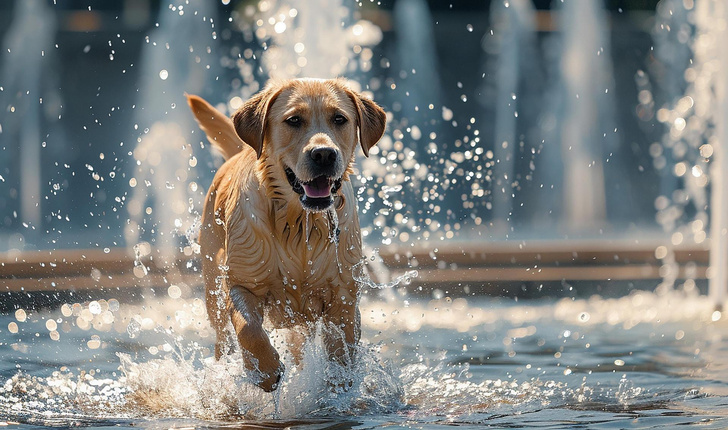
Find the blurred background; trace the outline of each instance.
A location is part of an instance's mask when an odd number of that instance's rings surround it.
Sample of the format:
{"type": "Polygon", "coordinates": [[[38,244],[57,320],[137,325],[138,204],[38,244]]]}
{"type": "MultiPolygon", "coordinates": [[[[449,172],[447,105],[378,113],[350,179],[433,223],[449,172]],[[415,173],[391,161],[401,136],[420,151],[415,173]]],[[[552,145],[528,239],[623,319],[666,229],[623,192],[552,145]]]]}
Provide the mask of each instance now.
{"type": "Polygon", "coordinates": [[[728,139],[728,1],[713,0],[0,0],[0,381],[0,425],[147,427],[161,417],[166,427],[220,426],[222,421],[292,417],[303,422],[276,420],[267,427],[307,426],[344,428],[402,425],[523,426],[667,427],[691,422],[710,428],[725,428],[728,363],[725,308],[728,299],[728,159],[721,155],[728,139]],[[353,371],[357,389],[332,397],[329,369],[319,339],[305,348],[305,365],[286,373],[283,396],[261,397],[232,367],[209,360],[214,333],[205,315],[196,239],[204,196],[223,158],[213,152],[186,105],[185,93],[200,95],[229,115],[272,77],[342,77],[383,106],[388,114],[387,133],[366,159],[359,154],[352,180],[358,197],[368,276],[361,277],[362,360],[353,371]]]}
{"type": "Polygon", "coordinates": [[[368,1],[318,0],[313,2],[134,0],[115,1],[25,0],[0,3],[0,250],[126,246],[140,240],[183,234],[193,220],[217,163],[184,104],[184,92],[198,94],[230,112],[265,83],[268,76],[346,76],[391,112],[388,134],[375,155],[360,166],[365,185],[360,207],[375,225],[368,234],[377,242],[424,240],[441,235],[448,239],[469,239],[473,231],[495,238],[542,238],[613,235],[654,234],[666,226],[659,213],[669,208],[683,182],[674,170],[676,154],[670,152],[670,113],[687,91],[695,30],[692,0],[560,1],[368,1]]]}
{"type": "MultiPolygon", "coordinates": [[[[137,257],[156,250],[169,258],[177,254],[193,255],[202,199],[221,159],[212,152],[186,106],[184,93],[200,95],[230,114],[271,77],[345,77],[383,106],[390,116],[386,135],[368,159],[360,158],[355,180],[366,244],[374,248],[427,246],[431,243],[531,240],[659,240],[669,246],[705,246],[709,231],[709,165],[715,145],[721,70],[716,54],[722,27],[713,25],[724,9],[718,0],[499,0],[487,1],[365,0],[263,1],[235,0],[7,0],[0,3],[0,251],[79,249],[135,249],[137,257]]],[[[659,248],[651,258],[663,259],[669,253],[659,248]]]]}

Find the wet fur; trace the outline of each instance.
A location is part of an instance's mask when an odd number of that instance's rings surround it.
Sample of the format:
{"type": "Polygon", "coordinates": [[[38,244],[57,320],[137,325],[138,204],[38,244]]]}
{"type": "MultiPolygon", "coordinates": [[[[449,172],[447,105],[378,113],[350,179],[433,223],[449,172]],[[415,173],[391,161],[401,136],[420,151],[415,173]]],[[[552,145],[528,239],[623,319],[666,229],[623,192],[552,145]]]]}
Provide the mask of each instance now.
{"type": "MultiPolygon", "coordinates": [[[[345,337],[331,336],[326,340],[330,356],[343,363],[349,362],[360,335],[358,303],[359,290],[352,273],[362,257],[360,231],[354,191],[348,178],[358,142],[366,155],[383,134],[386,118],[384,111],[371,101],[352,91],[340,80],[304,80],[273,82],[247,102],[229,119],[199,97],[188,96],[189,105],[209,141],[220,150],[227,160],[216,174],[206,199],[199,241],[201,246],[208,315],[217,335],[216,358],[226,353],[229,336],[236,338],[249,369],[256,372],[260,378],[259,386],[268,391],[274,390],[283,371],[278,355],[263,328],[265,315],[275,328],[296,328],[294,337],[307,337],[309,324],[321,319],[341,330],[345,337]],[[340,152],[343,162],[335,167],[341,175],[342,185],[333,197],[333,207],[338,218],[340,233],[336,244],[332,216],[329,212],[307,212],[286,178],[284,169],[289,166],[301,180],[309,180],[313,174],[306,155],[311,148],[328,145],[340,152]],[[306,127],[290,127],[284,120],[294,113],[306,118],[306,127]],[[343,126],[331,125],[332,112],[339,112],[350,120],[343,126]],[[231,325],[235,333],[227,332],[231,325]]],[[[294,345],[294,357],[301,358],[294,345]]]]}

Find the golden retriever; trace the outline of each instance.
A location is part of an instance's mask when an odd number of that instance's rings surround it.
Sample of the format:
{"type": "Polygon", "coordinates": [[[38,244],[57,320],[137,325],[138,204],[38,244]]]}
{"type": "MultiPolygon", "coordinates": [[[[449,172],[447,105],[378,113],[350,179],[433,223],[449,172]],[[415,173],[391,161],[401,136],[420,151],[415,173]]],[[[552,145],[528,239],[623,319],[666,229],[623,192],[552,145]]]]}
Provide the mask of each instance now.
{"type": "MultiPolygon", "coordinates": [[[[230,119],[196,96],[188,96],[189,105],[209,141],[222,152],[226,161],[217,172],[207,195],[199,238],[208,315],[217,336],[215,351],[216,359],[229,352],[229,336],[236,338],[249,370],[258,376],[258,385],[266,391],[275,391],[284,368],[262,324],[266,316],[274,328],[294,328],[290,344],[298,344],[309,335],[311,323],[321,320],[338,328],[344,336],[325,335],[325,344],[331,358],[343,364],[350,363],[360,336],[359,291],[353,273],[362,258],[361,240],[355,193],[349,178],[358,142],[366,157],[385,132],[386,114],[377,104],[349,88],[343,80],[296,79],[271,83],[245,103],[230,119]]],[[[294,359],[300,360],[300,352],[291,346],[294,359]]]]}

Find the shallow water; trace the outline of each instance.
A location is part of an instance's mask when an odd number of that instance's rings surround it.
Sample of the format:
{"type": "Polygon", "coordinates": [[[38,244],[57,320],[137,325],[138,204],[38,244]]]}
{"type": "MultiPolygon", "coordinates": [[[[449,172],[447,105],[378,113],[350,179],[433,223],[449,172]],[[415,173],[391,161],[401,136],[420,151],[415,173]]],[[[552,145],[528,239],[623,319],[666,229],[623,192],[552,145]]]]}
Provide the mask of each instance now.
{"type": "Polygon", "coordinates": [[[302,365],[296,368],[289,359],[281,388],[273,395],[256,389],[235,356],[219,363],[211,359],[212,337],[200,299],[162,297],[131,305],[111,299],[66,305],[58,309],[39,311],[24,310],[0,315],[0,422],[27,429],[37,426],[101,426],[167,428],[197,427],[346,429],[391,426],[430,428],[451,425],[467,428],[492,427],[650,428],[691,424],[711,428],[728,428],[728,324],[705,297],[678,292],[656,293],[637,292],[619,299],[519,301],[481,297],[431,300],[408,298],[386,290],[387,300],[370,295],[362,300],[363,341],[357,364],[345,370],[326,362],[319,336],[307,345],[302,365]],[[339,388],[345,381],[353,385],[347,392],[339,388]]]}

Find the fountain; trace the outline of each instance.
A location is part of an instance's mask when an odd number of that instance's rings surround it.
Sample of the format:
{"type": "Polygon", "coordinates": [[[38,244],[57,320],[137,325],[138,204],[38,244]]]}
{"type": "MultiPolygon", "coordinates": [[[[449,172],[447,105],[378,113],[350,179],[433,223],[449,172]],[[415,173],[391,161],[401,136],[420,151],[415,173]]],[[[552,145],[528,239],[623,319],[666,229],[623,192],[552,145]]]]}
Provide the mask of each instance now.
{"type": "Polygon", "coordinates": [[[399,99],[400,115],[411,120],[424,118],[430,104],[439,108],[443,105],[440,87],[440,77],[438,71],[439,66],[434,49],[435,41],[432,26],[433,19],[425,0],[400,0],[395,3],[393,13],[397,35],[397,53],[395,67],[400,70],[399,94],[405,95],[399,99]]]}
{"type": "Polygon", "coordinates": [[[484,43],[496,45],[493,47],[485,46],[486,51],[494,51],[497,55],[498,62],[495,68],[495,100],[489,100],[485,102],[495,104],[493,152],[496,162],[492,179],[493,195],[493,218],[497,224],[503,224],[499,228],[507,231],[514,209],[513,204],[516,179],[515,167],[519,137],[518,128],[519,108],[528,108],[517,98],[521,91],[521,83],[528,79],[528,75],[533,73],[532,61],[535,44],[535,10],[530,0],[516,0],[508,2],[492,2],[491,7],[491,21],[493,28],[493,36],[485,39],[484,43]]]}
{"type": "MultiPolygon", "coordinates": [[[[140,64],[142,80],[135,112],[134,133],[139,136],[133,154],[136,164],[133,176],[129,181],[131,195],[126,207],[130,220],[125,231],[126,243],[134,246],[137,257],[145,256],[154,249],[158,254],[156,265],[170,268],[174,266],[179,249],[187,243],[186,232],[194,226],[194,215],[201,207],[206,185],[211,179],[209,172],[205,174],[201,168],[211,156],[209,148],[197,148],[204,139],[190,139],[190,132],[197,127],[186,109],[185,92],[202,94],[215,88],[216,77],[219,72],[217,45],[217,11],[212,3],[202,0],[169,0],[160,4],[159,25],[147,38],[143,46],[140,64]]],[[[145,276],[146,268],[138,262],[134,273],[140,278],[145,276]]]]}
{"type": "MultiPolygon", "coordinates": [[[[685,69],[689,67],[692,57],[692,53],[690,45],[692,29],[689,19],[689,12],[681,0],[670,0],[661,2],[656,11],[657,20],[653,32],[653,36],[655,40],[655,56],[660,60],[654,64],[660,69],[651,71],[651,75],[662,75],[661,92],[668,106],[675,106],[680,99],[684,97],[687,85],[684,74],[685,69]]],[[[651,147],[655,157],[654,166],[660,173],[661,180],[660,187],[660,196],[670,196],[679,186],[678,179],[671,170],[676,163],[671,150],[675,143],[670,134],[662,132],[662,142],[651,147]]],[[[638,116],[644,121],[653,120],[656,112],[652,88],[649,82],[649,74],[638,74],[638,83],[641,87],[638,110],[638,116]]],[[[667,231],[672,231],[676,226],[661,223],[667,231]]]]}
{"type": "Polygon", "coordinates": [[[45,71],[49,65],[47,57],[52,56],[55,22],[52,11],[43,0],[17,1],[12,23],[3,42],[0,69],[0,102],[2,106],[0,113],[0,147],[6,154],[0,162],[0,187],[15,188],[14,192],[4,191],[7,221],[11,213],[18,212],[16,218],[30,227],[23,231],[25,235],[38,237],[43,224],[42,201],[43,190],[41,162],[41,149],[44,145],[41,126],[44,117],[43,100],[48,100],[49,89],[44,85],[45,71]],[[18,211],[12,210],[14,206],[10,198],[19,200],[18,211]]]}
{"type": "Polygon", "coordinates": [[[564,213],[563,222],[573,230],[592,230],[602,225],[606,218],[606,204],[603,161],[608,141],[612,138],[612,132],[605,120],[610,120],[609,91],[611,84],[611,69],[604,12],[602,2],[555,1],[556,8],[560,10],[563,35],[563,49],[561,60],[564,112],[561,128],[562,157],[564,161],[564,213]]]}
{"type": "MultiPolygon", "coordinates": [[[[706,159],[710,158],[710,257],[709,294],[718,310],[722,310],[728,296],[728,187],[725,182],[728,171],[728,126],[726,122],[728,115],[728,81],[724,71],[728,69],[728,47],[724,42],[728,36],[726,28],[728,21],[728,7],[724,2],[714,1],[698,2],[695,12],[697,33],[694,45],[694,50],[698,73],[693,84],[694,98],[701,96],[694,109],[695,117],[703,116],[703,123],[707,129],[699,148],[700,156],[706,159]]],[[[705,162],[697,162],[693,169],[693,176],[701,177],[695,173],[705,162]]],[[[694,122],[688,126],[694,127],[694,122]]]]}
{"type": "MultiPolygon", "coordinates": [[[[656,152],[656,161],[663,165],[668,159],[673,161],[670,174],[676,178],[681,186],[668,190],[657,200],[658,220],[665,230],[672,232],[671,242],[674,246],[689,241],[700,244],[709,239],[710,258],[709,269],[709,295],[719,310],[725,304],[728,287],[728,240],[725,235],[728,230],[727,191],[724,182],[726,164],[723,147],[728,138],[722,119],[726,111],[726,83],[722,72],[728,65],[728,54],[722,43],[722,28],[728,17],[728,11],[721,2],[707,1],[694,4],[690,2],[668,2],[657,12],[670,16],[670,21],[662,25],[662,32],[675,32],[678,49],[671,49],[666,64],[685,62],[684,57],[674,57],[689,40],[691,16],[694,21],[695,35],[692,41],[692,59],[684,74],[670,82],[668,103],[656,112],[656,116],[667,128],[663,141],[664,150],[656,152]],[[683,93],[678,91],[684,86],[683,93]]],[[[671,288],[677,273],[673,267],[667,272],[666,283],[671,288]]],[[[677,44],[673,43],[665,46],[662,50],[677,44]]]]}

